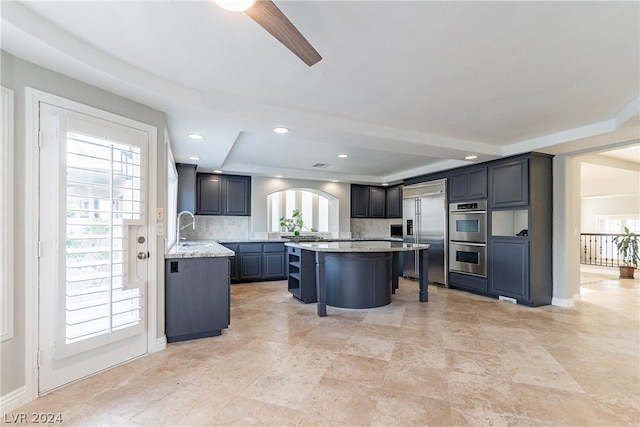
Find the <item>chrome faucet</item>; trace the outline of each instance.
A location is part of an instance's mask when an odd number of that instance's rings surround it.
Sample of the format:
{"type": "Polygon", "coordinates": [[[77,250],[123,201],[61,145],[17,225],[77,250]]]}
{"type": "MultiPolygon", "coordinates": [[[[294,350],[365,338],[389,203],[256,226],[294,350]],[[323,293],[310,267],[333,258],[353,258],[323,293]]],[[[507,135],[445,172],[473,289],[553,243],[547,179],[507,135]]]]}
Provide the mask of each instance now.
{"type": "Polygon", "coordinates": [[[185,239],[180,237],[180,233],[181,235],[181,230],[184,229],[189,226],[192,226],[193,231],[196,228],[195,223],[195,217],[192,212],[187,211],[183,211],[178,214],[177,219],[177,237],[176,241],[178,245],[181,245],[181,239],[185,239]],[[181,227],[180,225],[182,214],[186,214],[191,216],[192,220],[192,222],[181,227]]]}

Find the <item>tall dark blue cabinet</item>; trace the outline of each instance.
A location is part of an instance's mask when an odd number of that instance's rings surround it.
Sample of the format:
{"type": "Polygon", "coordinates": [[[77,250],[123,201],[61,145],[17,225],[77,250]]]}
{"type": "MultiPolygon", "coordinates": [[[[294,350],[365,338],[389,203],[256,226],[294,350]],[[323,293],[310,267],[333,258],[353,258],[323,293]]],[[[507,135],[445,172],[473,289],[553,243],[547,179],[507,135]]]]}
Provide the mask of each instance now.
{"type": "Polygon", "coordinates": [[[552,268],[552,186],[552,156],[539,153],[529,153],[490,163],[488,167],[489,183],[489,215],[488,264],[489,291],[493,296],[510,298],[521,304],[535,306],[551,304],[553,287],[552,268]]]}

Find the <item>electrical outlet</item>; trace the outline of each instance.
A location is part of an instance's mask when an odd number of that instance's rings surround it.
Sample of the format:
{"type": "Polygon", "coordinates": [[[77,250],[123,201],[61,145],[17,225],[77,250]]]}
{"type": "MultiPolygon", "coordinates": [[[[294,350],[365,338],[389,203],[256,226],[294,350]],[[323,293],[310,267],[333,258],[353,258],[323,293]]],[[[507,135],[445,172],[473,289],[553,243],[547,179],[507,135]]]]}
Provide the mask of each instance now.
{"type": "Polygon", "coordinates": [[[164,215],[163,208],[157,208],[156,213],[156,217],[157,221],[163,221],[164,219],[164,215]]]}

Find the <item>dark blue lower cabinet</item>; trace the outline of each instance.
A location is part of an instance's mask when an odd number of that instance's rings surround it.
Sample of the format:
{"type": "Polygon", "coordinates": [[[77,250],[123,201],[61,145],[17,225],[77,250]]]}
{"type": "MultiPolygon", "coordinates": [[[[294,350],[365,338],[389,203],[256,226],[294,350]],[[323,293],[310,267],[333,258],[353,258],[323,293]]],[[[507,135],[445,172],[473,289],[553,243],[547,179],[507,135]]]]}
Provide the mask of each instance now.
{"type": "Polygon", "coordinates": [[[486,277],[475,276],[466,274],[453,273],[449,273],[449,287],[457,289],[461,289],[469,291],[486,295],[488,291],[488,283],[486,277]]]}
{"type": "Polygon", "coordinates": [[[240,270],[239,279],[244,281],[261,280],[262,276],[262,253],[241,253],[237,256],[239,260],[239,268],[240,270]]]}
{"type": "Polygon", "coordinates": [[[529,242],[506,239],[494,239],[489,245],[489,266],[490,288],[491,294],[498,297],[503,296],[516,299],[519,303],[530,304],[529,299],[529,242]]]}
{"type": "Polygon", "coordinates": [[[223,329],[228,327],[230,322],[229,267],[229,259],[224,256],[214,258],[201,258],[169,259],[165,260],[165,330],[168,342],[174,342],[220,335],[223,329]]]}
{"type": "Polygon", "coordinates": [[[263,256],[262,263],[262,280],[282,280],[287,277],[286,264],[286,250],[284,243],[276,242],[271,243],[263,243],[262,256],[263,256]]]}
{"type": "Polygon", "coordinates": [[[285,256],[284,252],[267,252],[263,254],[262,266],[263,268],[262,280],[278,280],[282,279],[286,277],[285,260],[285,256]]]}
{"type": "Polygon", "coordinates": [[[231,257],[231,271],[230,275],[233,282],[244,282],[278,280],[283,280],[287,278],[286,250],[283,242],[244,242],[242,243],[222,243],[222,245],[234,251],[236,256],[231,257]]]}

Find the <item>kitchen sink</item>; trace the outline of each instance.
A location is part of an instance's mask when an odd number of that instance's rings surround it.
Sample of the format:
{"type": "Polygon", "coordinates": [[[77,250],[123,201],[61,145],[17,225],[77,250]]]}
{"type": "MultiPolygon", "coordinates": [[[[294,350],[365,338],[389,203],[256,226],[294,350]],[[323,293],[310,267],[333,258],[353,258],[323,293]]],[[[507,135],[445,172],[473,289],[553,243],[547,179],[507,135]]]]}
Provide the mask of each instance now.
{"type": "Polygon", "coordinates": [[[205,247],[211,247],[215,246],[211,243],[203,242],[181,242],[179,246],[184,247],[192,247],[196,246],[205,247]]]}

